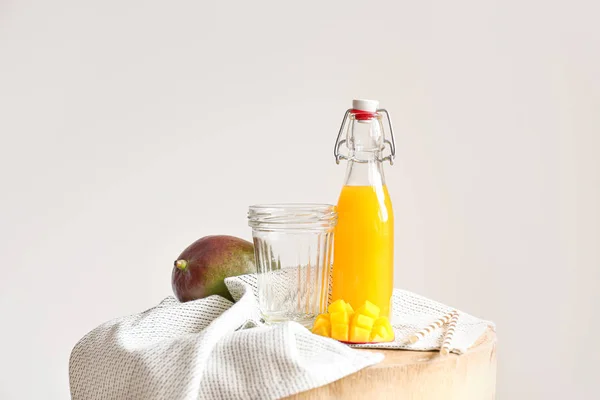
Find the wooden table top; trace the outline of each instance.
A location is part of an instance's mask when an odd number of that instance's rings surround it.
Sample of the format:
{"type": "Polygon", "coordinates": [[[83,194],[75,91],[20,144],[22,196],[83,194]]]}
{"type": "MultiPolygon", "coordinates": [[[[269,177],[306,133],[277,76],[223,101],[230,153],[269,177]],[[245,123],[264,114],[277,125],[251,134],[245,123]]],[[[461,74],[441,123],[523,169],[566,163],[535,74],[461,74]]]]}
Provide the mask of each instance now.
{"type": "Polygon", "coordinates": [[[383,399],[438,400],[442,399],[479,400],[493,399],[495,395],[496,371],[496,333],[489,328],[466,353],[461,355],[451,354],[442,357],[438,351],[421,351],[360,349],[360,351],[383,353],[386,358],[380,363],[372,366],[327,385],[291,396],[286,399],[358,399],[362,398],[383,399]]]}

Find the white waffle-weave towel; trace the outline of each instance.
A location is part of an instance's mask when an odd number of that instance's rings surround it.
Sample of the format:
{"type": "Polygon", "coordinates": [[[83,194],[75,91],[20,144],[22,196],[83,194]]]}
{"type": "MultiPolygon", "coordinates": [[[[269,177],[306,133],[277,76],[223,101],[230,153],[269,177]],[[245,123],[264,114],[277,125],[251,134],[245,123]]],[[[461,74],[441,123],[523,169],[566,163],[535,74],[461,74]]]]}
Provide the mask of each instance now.
{"type": "MultiPolygon", "coordinates": [[[[73,349],[69,365],[71,393],[73,400],[119,399],[276,399],[324,385],[377,363],[384,359],[382,354],[360,352],[333,340],[314,335],[297,323],[290,322],[274,326],[262,326],[256,297],[256,278],[253,274],[227,279],[228,288],[237,302],[233,303],[217,295],[181,304],[171,296],[155,307],[136,315],[119,318],[101,325],[82,338],[73,349]]],[[[404,345],[402,340],[444,314],[450,308],[406,291],[394,290],[394,325],[397,341],[372,347],[424,350],[440,348],[441,333],[437,332],[413,345],[404,345]]],[[[462,313],[454,338],[457,352],[466,351],[487,328],[489,323],[462,313]]]]}

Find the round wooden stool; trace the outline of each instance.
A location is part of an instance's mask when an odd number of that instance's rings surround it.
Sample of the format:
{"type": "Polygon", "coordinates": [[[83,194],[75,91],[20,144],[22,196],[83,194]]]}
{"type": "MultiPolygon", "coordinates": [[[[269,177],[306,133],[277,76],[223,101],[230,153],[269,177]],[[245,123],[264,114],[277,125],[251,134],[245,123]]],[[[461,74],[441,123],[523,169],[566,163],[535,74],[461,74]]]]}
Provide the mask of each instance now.
{"type": "Polygon", "coordinates": [[[385,358],[382,362],[327,385],[291,396],[286,399],[377,399],[444,400],[448,399],[473,400],[486,400],[495,398],[496,373],[496,334],[490,329],[463,355],[450,354],[442,357],[438,351],[431,352],[396,350],[358,350],[385,353],[385,358]]]}

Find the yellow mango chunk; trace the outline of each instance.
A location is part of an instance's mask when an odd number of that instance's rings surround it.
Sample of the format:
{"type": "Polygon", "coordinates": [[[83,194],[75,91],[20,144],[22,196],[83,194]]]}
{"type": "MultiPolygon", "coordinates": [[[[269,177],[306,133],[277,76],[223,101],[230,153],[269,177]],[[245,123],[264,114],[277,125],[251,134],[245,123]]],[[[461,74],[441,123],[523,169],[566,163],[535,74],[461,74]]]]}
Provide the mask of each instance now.
{"type": "Polygon", "coordinates": [[[379,307],[372,303],[366,300],[365,304],[357,309],[356,312],[370,317],[376,320],[379,316],[380,311],[379,307]]]}
{"type": "Polygon", "coordinates": [[[368,316],[361,314],[358,313],[353,316],[352,321],[353,325],[356,326],[366,329],[370,331],[372,328],[374,324],[374,319],[368,316]]]}
{"type": "Polygon", "coordinates": [[[389,336],[389,333],[386,327],[382,325],[378,325],[380,326],[375,327],[374,331],[385,338],[385,337],[389,336]]]}
{"type": "Polygon", "coordinates": [[[392,327],[389,321],[386,317],[381,317],[376,320],[371,333],[371,337],[373,341],[382,341],[386,342],[394,340],[394,332],[392,327]]]}
{"type": "Polygon", "coordinates": [[[313,327],[312,333],[322,336],[327,337],[331,337],[331,333],[330,329],[331,327],[330,325],[326,326],[322,325],[321,326],[314,328],[313,327]]]}
{"type": "Polygon", "coordinates": [[[394,333],[388,317],[379,317],[380,311],[379,307],[372,303],[367,301],[355,311],[351,305],[342,299],[338,299],[330,304],[328,308],[328,313],[320,314],[315,320],[312,331],[315,334],[346,342],[362,343],[373,342],[386,342],[393,341],[394,337],[394,333]]]}
{"type": "Polygon", "coordinates": [[[388,334],[389,335],[393,337],[394,335],[393,329],[389,320],[387,317],[380,317],[375,321],[374,326],[383,326],[386,330],[388,334]]]}
{"type": "Polygon", "coordinates": [[[350,304],[351,303],[345,303],[346,309],[346,311],[350,316],[354,314],[355,312],[350,304]]]}
{"type": "Polygon", "coordinates": [[[384,326],[380,325],[378,326],[374,326],[371,332],[370,336],[372,341],[387,341],[389,334],[384,326]]]}
{"type": "Polygon", "coordinates": [[[344,311],[345,312],[334,312],[330,313],[330,319],[332,324],[346,324],[346,326],[349,322],[349,318],[348,314],[344,311]]]}
{"type": "Polygon", "coordinates": [[[328,314],[321,314],[316,317],[313,327],[313,330],[319,327],[324,326],[331,328],[330,327],[330,318],[328,314]]]}
{"type": "Polygon", "coordinates": [[[370,336],[370,329],[365,329],[358,326],[353,326],[350,330],[350,342],[354,342],[358,343],[365,342],[369,342],[370,336]]]}
{"type": "Polygon", "coordinates": [[[388,341],[383,337],[379,335],[373,335],[370,337],[370,341],[373,342],[384,342],[388,341]]]}
{"type": "Polygon", "coordinates": [[[331,329],[331,338],[341,341],[348,341],[348,334],[349,328],[348,324],[337,324],[333,323],[331,329]]]}
{"type": "Polygon", "coordinates": [[[328,308],[328,311],[330,314],[336,312],[346,312],[346,304],[343,299],[339,299],[330,304],[328,308]]]}

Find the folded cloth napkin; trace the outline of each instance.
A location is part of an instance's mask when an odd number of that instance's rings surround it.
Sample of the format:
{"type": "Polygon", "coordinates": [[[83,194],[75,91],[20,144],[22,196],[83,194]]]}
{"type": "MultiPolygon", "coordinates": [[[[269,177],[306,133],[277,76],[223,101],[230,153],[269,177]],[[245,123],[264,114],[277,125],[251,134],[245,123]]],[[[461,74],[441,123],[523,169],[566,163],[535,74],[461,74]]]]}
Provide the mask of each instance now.
{"type": "MultiPolygon", "coordinates": [[[[381,361],[383,354],[358,351],[336,341],[311,334],[307,329],[294,322],[265,327],[261,322],[256,297],[256,275],[246,275],[225,280],[235,302],[216,296],[180,304],[174,297],[167,298],[155,307],[141,313],[113,320],[101,325],[83,337],[75,346],[70,357],[69,370],[72,399],[273,399],[287,396],[327,384],[381,361]]],[[[423,350],[440,348],[441,332],[436,332],[413,345],[404,343],[404,339],[446,313],[450,308],[406,291],[394,290],[394,324],[396,342],[361,346],[423,350]]],[[[487,328],[490,323],[461,313],[454,338],[455,352],[465,352],[487,328]]]]}

